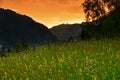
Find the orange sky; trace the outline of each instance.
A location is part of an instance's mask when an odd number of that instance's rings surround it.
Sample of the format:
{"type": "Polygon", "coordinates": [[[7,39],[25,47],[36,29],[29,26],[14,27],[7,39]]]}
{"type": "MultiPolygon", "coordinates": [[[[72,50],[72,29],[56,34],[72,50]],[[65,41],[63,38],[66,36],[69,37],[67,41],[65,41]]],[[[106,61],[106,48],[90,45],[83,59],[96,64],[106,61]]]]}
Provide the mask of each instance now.
{"type": "Polygon", "coordinates": [[[0,6],[3,8],[8,8],[13,10],[17,12],[18,13],[24,14],[29,16],[33,18],[36,21],[44,24],[50,28],[51,27],[54,25],[57,25],[63,23],[79,23],[85,20],[84,18],[84,14],[82,10],[82,7],[80,7],[82,2],[84,1],[82,0],[0,0],[0,6]]]}

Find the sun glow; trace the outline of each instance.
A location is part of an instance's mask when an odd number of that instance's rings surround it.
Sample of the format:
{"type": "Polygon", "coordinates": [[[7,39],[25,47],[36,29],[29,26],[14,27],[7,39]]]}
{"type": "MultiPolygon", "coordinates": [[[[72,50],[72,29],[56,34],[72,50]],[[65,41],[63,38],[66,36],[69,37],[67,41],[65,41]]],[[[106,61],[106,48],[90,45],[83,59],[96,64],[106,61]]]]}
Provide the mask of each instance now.
{"type": "Polygon", "coordinates": [[[63,23],[82,23],[80,22],[84,21],[84,16],[82,8],[80,6],[83,1],[84,0],[20,0],[22,1],[16,0],[3,0],[1,1],[0,2],[2,4],[0,4],[2,8],[6,8],[6,9],[8,8],[13,10],[17,12],[17,13],[24,14],[33,18],[34,20],[43,24],[50,28],[51,27],[55,25],[57,25],[63,23]]]}

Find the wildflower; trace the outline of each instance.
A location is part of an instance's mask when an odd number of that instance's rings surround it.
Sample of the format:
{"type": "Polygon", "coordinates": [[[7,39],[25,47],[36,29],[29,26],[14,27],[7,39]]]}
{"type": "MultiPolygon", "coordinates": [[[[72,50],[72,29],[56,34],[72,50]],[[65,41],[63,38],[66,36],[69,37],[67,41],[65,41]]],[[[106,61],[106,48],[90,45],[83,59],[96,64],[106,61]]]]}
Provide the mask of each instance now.
{"type": "Polygon", "coordinates": [[[90,65],[91,63],[89,59],[87,62],[87,65],[90,65]]]}
{"type": "Polygon", "coordinates": [[[37,76],[37,72],[35,70],[34,72],[34,76],[37,76]]]}

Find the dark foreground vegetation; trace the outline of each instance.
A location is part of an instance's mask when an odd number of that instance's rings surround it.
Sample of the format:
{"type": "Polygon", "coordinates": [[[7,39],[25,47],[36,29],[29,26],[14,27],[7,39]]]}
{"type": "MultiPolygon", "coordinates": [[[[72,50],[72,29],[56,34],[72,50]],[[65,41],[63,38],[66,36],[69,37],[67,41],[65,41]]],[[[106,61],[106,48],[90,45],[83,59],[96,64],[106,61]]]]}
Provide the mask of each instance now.
{"type": "Polygon", "coordinates": [[[111,38],[120,37],[120,13],[119,15],[120,11],[120,1],[118,0],[85,0],[83,4],[82,4],[84,11],[87,23],[87,27],[86,25],[85,28],[83,32],[91,32],[92,35],[90,36],[98,39],[105,38],[111,38]]]}

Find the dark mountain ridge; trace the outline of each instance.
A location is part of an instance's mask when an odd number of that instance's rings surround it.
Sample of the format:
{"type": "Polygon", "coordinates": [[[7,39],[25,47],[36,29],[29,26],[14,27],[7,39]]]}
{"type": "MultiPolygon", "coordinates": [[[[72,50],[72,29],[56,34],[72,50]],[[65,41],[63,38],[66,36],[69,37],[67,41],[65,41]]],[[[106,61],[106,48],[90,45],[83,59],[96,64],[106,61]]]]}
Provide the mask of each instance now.
{"type": "Polygon", "coordinates": [[[76,41],[80,39],[81,39],[81,35],[83,27],[83,25],[81,24],[76,24],[78,23],[74,24],[62,24],[55,26],[54,26],[50,29],[54,36],[55,35],[58,39],[58,40],[63,41],[76,41]]]}
{"type": "Polygon", "coordinates": [[[22,15],[17,13],[13,11],[8,9],[4,9],[0,8],[0,44],[3,45],[8,46],[12,46],[16,41],[21,40],[27,40],[30,44],[34,45],[35,44],[42,44],[48,42],[53,42],[57,40],[55,36],[53,36],[49,29],[44,25],[40,23],[36,22],[31,18],[25,15],[22,15]]]}
{"type": "Polygon", "coordinates": [[[89,40],[91,38],[97,39],[110,38],[119,38],[120,36],[120,5],[119,7],[112,11],[107,15],[102,17],[100,20],[96,20],[91,22],[83,22],[80,24],[61,24],[57,26],[54,26],[50,29],[53,34],[54,35],[61,41],[68,41],[72,39],[73,40],[89,40]]]}

